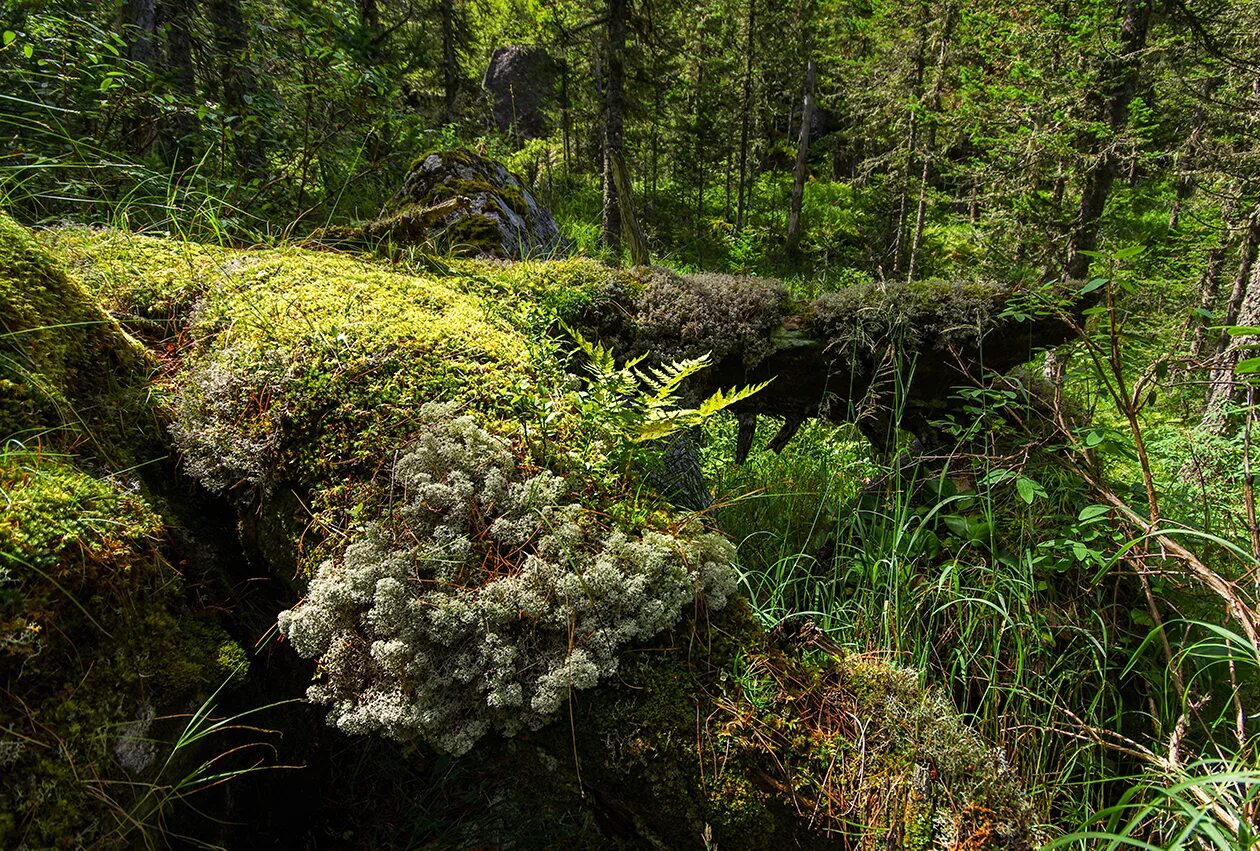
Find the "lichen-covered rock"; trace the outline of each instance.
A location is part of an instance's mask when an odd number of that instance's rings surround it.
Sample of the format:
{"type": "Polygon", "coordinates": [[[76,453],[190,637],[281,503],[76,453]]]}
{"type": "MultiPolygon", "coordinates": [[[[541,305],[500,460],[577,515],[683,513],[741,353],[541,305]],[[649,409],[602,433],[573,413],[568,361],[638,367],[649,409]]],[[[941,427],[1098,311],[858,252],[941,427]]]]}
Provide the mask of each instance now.
{"type": "Polygon", "coordinates": [[[552,215],[540,206],[521,180],[500,163],[463,149],[430,152],[416,160],[403,184],[376,219],[355,228],[328,230],[325,237],[422,246],[441,253],[508,259],[555,256],[564,253],[566,247],[552,215]]]}

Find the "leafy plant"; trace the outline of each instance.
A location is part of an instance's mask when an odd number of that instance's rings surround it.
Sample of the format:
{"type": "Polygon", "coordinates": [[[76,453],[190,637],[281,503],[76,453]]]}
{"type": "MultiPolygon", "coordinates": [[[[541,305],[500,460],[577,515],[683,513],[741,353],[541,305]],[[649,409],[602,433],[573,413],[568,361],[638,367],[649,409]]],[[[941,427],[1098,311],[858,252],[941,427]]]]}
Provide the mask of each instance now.
{"type": "Polygon", "coordinates": [[[580,332],[564,325],[588,360],[584,366],[591,379],[591,387],[581,394],[582,401],[617,436],[634,443],[662,440],[682,430],[693,428],[725,409],[752,396],[769,385],[770,381],[728,390],[719,389],[694,407],[685,407],[683,388],[685,381],[710,366],[710,355],[674,361],[659,367],[638,368],[649,355],[642,355],[618,366],[613,351],[601,343],[588,341],[580,332]]]}

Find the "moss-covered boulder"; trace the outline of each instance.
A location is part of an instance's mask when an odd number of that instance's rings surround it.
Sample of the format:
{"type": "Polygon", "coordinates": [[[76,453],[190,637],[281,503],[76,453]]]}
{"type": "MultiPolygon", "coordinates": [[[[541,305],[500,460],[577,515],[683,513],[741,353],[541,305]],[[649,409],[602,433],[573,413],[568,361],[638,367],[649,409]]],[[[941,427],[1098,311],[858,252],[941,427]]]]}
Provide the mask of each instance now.
{"type": "Polygon", "coordinates": [[[156,362],[27,231],[0,214],[0,847],[126,847],[158,833],[196,749],[176,755],[173,742],[183,722],[170,717],[194,708],[246,662],[243,652],[213,620],[190,611],[181,569],[196,558],[187,545],[178,544],[162,502],[143,480],[167,454],[161,408],[147,382],[156,362]]]}
{"type": "MultiPolygon", "coordinates": [[[[579,365],[553,335],[559,320],[588,327],[649,297],[654,272],[621,273],[588,261],[410,265],[301,249],[218,250],[115,233],[65,229],[47,236],[128,322],[151,322],[149,305],[189,305],[148,342],[162,353],[160,385],[173,399],[173,431],[190,474],[236,501],[246,544],[295,589],[281,629],[298,652],[321,660],[312,697],[330,707],[332,720],[348,733],[390,736],[418,756],[444,749],[495,789],[496,813],[480,807],[459,826],[462,842],[542,847],[571,843],[578,823],[587,844],[629,847],[1023,847],[1031,840],[1021,799],[1002,763],[940,698],[923,692],[913,675],[875,658],[846,655],[808,631],[767,635],[731,593],[730,548],[706,518],[683,515],[646,488],[640,454],[617,439],[622,401],[575,377],[579,365]],[[501,833],[503,811],[519,813],[514,835],[501,833]]],[[[778,333],[764,315],[783,316],[782,293],[753,282],[743,311],[748,339],[778,333]]]]}
{"type": "Polygon", "coordinates": [[[77,281],[73,280],[46,249],[12,219],[0,211],[0,439],[19,440],[32,447],[48,442],[70,445],[90,444],[94,453],[121,464],[138,460],[129,449],[148,442],[158,433],[152,414],[146,411],[143,385],[147,377],[148,356],[99,306],[77,281]]]}
{"type": "Polygon", "coordinates": [[[322,237],[376,243],[387,241],[396,246],[416,246],[445,254],[510,259],[557,256],[567,249],[551,213],[541,207],[521,179],[499,163],[463,148],[429,152],[416,160],[396,195],[388,202],[379,217],[354,228],[329,229],[322,237]]]}

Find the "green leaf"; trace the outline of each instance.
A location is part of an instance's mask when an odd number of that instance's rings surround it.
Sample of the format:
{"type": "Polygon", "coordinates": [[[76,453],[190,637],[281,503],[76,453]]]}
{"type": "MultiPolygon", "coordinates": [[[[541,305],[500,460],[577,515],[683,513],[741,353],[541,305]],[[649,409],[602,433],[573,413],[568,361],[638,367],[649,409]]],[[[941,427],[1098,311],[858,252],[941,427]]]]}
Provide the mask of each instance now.
{"type": "Polygon", "coordinates": [[[1235,372],[1239,374],[1251,374],[1260,372],[1260,357],[1253,357],[1242,360],[1235,366],[1235,372]]]}
{"type": "Polygon", "coordinates": [[[32,58],[34,51],[34,47],[32,43],[26,43],[23,48],[23,52],[24,56],[28,59],[32,58]]]}
{"type": "Polygon", "coordinates": [[[1086,434],[1084,441],[1087,448],[1094,448],[1101,444],[1105,438],[1103,433],[1097,430],[1093,430],[1086,434]]]}
{"type": "Polygon", "coordinates": [[[1135,258],[1145,253],[1146,247],[1141,244],[1135,244],[1120,249],[1114,252],[1114,258],[1118,260],[1126,260],[1135,258]]]}
{"type": "Polygon", "coordinates": [[[1016,479],[1016,488],[1020,496],[1026,503],[1031,505],[1034,500],[1038,497],[1045,498],[1049,496],[1042,486],[1034,480],[1024,476],[1021,476],[1016,479]]]}
{"type": "Polygon", "coordinates": [[[3,32],[2,40],[3,46],[7,47],[15,41],[18,35],[13,31],[7,30],[3,32]]]}
{"type": "Polygon", "coordinates": [[[1016,475],[1012,471],[1001,468],[996,468],[987,472],[984,477],[979,480],[977,484],[984,486],[991,486],[999,484],[1009,480],[1016,475]]]}
{"type": "Polygon", "coordinates": [[[1104,505],[1090,505],[1082,509],[1078,515],[1078,521],[1090,521],[1107,514],[1110,510],[1110,506],[1104,505]]]}
{"type": "Polygon", "coordinates": [[[1096,291],[1108,283],[1108,278],[1099,277],[1091,280],[1082,287],[1079,294],[1087,294],[1096,291]]]}

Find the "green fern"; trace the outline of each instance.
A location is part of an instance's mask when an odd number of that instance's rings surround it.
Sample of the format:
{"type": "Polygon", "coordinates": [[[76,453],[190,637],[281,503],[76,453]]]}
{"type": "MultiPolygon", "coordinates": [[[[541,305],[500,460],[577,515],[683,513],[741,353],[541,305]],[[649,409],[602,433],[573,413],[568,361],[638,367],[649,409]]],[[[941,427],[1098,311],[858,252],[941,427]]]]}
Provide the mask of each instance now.
{"type": "Polygon", "coordinates": [[[572,337],[587,360],[585,368],[593,380],[591,389],[582,395],[594,409],[593,413],[625,439],[633,443],[644,443],[666,438],[678,431],[699,425],[706,419],[734,404],[748,398],[766,387],[770,381],[727,390],[719,389],[695,408],[681,407],[680,389],[685,381],[711,365],[711,355],[707,353],[699,357],[674,361],[661,366],[636,368],[648,355],[641,355],[618,368],[613,350],[601,343],[589,341],[578,331],[561,322],[561,327],[572,337]]]}

